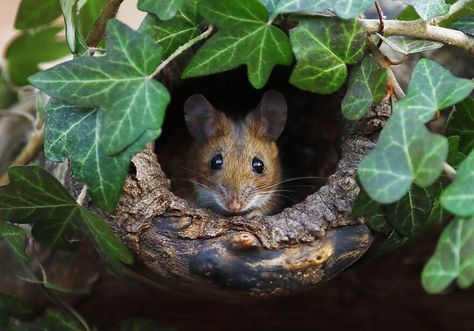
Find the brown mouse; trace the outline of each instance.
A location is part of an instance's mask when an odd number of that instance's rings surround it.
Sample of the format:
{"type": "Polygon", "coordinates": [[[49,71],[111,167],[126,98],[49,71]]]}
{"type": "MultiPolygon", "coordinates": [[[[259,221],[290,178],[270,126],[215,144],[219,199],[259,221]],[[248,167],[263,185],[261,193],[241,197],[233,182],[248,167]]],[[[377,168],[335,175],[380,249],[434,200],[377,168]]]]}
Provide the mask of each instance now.
{"type": "Polygon", "coordinates": [[[193,183],[193,200],[198,206],[209,208],[226,215],[245,214],[250,216],[271,214],[278,210],[279,200],[279,185],[281,181],[281,169],[278,148],[275,142],[285,127],[287,115],[287,106],[285,98],[279,93],[275,91],[267,91],[264,95],[258,106],[243,119],[235,120],[228,117],[222,112],[216,109],[201,95],[193,95],[185,103],[184,108],[186,125],[193,139],[187,158],[188,180],[193,183]]]}

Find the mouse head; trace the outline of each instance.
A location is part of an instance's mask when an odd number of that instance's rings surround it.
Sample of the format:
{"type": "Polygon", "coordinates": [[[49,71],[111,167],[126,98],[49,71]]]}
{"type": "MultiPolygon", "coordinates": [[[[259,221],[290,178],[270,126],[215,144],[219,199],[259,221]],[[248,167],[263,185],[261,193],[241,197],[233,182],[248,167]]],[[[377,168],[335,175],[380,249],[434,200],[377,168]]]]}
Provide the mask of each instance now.
{"type": "Polygon", "coordinates": [[[277,147],[275,142],[282,132],[286,123],[287,107],[284,97],[276,91],[267,91],[255,110],[249,113],[243,120],[235,121],[230,119],[223,113],[217,110],[201,95],[193,95],[186,102],[184,107],[186,125],[195,142],[191,152],[188,156],[188,167],[190,171],[190,177],[195,189],[197,202],[204,207],[209,207],[228,214],[239,214],[248,213],[255,210],[260,210],[264,213],[274,209],[275,198],[278,194],[278,185],[281,179],[281,172],[277,147]]]}

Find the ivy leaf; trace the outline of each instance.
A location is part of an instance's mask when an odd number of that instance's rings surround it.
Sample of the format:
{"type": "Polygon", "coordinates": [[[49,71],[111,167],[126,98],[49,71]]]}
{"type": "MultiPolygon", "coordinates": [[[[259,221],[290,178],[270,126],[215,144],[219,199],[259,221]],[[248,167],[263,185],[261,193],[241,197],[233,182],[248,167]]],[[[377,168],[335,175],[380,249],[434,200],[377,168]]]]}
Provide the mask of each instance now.
{"type": "Polygon", "coordinates": [[[178,11],[184,4],[186,0],[139,0],[137,6],[138,9],[142,11],[149,12],[157,16],[162,20],[168,20],[174,17],[178,11]]]}
{"type": "Polygon", "coordinates": [[[412,5],[423,20],[427,20],[447,14],[450,8],[450,5],[446,4],[444,0],[402,0],[402,2],[408,5],[412,5]]]}
{"type": "Polygon", "coordinates": [[[437,111],[451,106],[467,97],[471,92],[474,87],[474,81],[455,77],[449,71],[438,64],[428,59],[421,59],[415,67],[408,88],[407,97],[399,101],[398,106],[406,108],[415,113],[425,122],[430,121],[437,111]]]}
{"type": "Polygon", "coordinates": [[[117,239],[109,226],[103,219],[84,208],[79,206],[58,181],[43,169],[37,166],[20,166],[10,168],[8,173],[11,181],[9,185],[0,187],[0,218],[10,222],[25,223],[33,223],[33,235],[40,240],[47,239],[49,245],[56,246],[64,243],[64,236],[74,231],[78,231],[86,236],[92,243],[102,258],[115,272],[119,272],[121,263],[132,264],[132,257],[121,241],[117,239]]]}
{"type": "Polygon", "coordinates": [[[367,35],[364,27],[359,20],[342,20],[337,18],[321,17],[300,17],[298,26],[290,31],[290,37],[297,63],[290,77],[290,83],[303,90],[324,94],[334,93],[346,82],[348,73],[346,64],[354,64],[361,60],[365,52],[367,40],[367,35]]]}
{"type": "Polygon", "coordinates": [[[456,177],[450,186],[448,186],[441,196],[441,200],[444,208],[445,208],[452,213],[458,216],[467,217],[474,216],[474,203],[473,205],[474,197],[474,149],[459,166],[456,177]]]}
{"type": "Polygon", "coordinates": [[[264,86],[268,79],[274,66],[278,64],[289,65],[292,61],[292,55],[290,42],[284,32],[269,23],[269,17],[267,9],[257,0],[226,1],[216,0],[203,0],[199,2],[201,15],[209,22],[219,27],[219,31],[200,48],[182,74],[182,78],[188,78],[216,73],[233,69],[243,64],[247,65],[249,82],[256,88],[260,88],[264,86]]]}
{"type": "Polygon", "coordinates": [[[411,54],[440,48],[445,45],[439,42],[430,41],[403,36],[393,36],[385,37],[377,33],[378,36],[389,46],[394,50],[404,54],[411,54]]]}
{"type": "Polygon", "coordinates": [[[363,188],[356,199],[352,213],[352,217],[364,216],[368,217],[367,225],[374,231],[384,234],[389,234],[395,230],[400,235],[407,238],[412,238],[418,235],[427,229],[440,224],[443,217],[438,197],[444,185],[436,183],[427,188],[422,188],[417,185],[413,185],[404,197],[394,203],[386,205],[381,204],[370,198],[363,188]]]}
{"type": "Polygon", "coordinates": [[[351,214],[352,218],[364,217],[368,218],[367,225],[374,231],[380,233],[386,234],[390,232],[393,228],[386,222],[386,216],[382,208],[383,206],[371,198],[363,188],[361,188],[359,193],[355,199],[351,214]]]}
{"type": "Polygon", "coordinates": [[[460,137],[458,136],[449,136],[451,137],[447,137],[448,141],[449,148],[448,152],[447,163],[457,169],[458,165],[466,158],[466,155],[459,151],[460,137]]]}
{"type": "Polygon", "coordinates": [[[352,18],[356,16],[373,5],[373,1],[369,0],[337,0],[333,1],[321,0],[280,0],[268,1],[268,0],[264,2],[269,10],[274,12],[274,14],[295,13],[319,13],[324,12],[329,9],[332,9],[340,18],[347,19],[352,18]]]}
{"type": "Polygon", "coordinates": [[[474,256],[472,253],[474,249],[474,218],[467,219],[457,218],[446,227],[442,233],[440,238],[434,255],[427,263],[422,273],[422,282],[423,286],[428,293],[439,293],[443,291],[452,283],[456,280],[459,287],[464,288],[470,287],[474,281],[474,256]]]}
{"type": "Polygon", "coordinates": [[[103,57],[95,57],[85,56],[69,61],[37,74],[29,78],[31,84],[53,97],[70,104],[75,104],[81,107],[104,107],[105,113],[100,139],[102,147],[108,155],[117,154],[136,142],[143,135],[146,130],[158,130],[162,124],[165,110],[170,98],[168,93],[164,86],[151,77],[161,58],[161,47],[155,44],[149,35],[138,33],[116,20],[108,20],[106,33],[107,55],[103,57]]]}
{"type": "Polygon", "coordinates": [[[39,64],[56,60],[69,54],[69,50],[66,43],[56,35],[63,29],[60,27],[51,27],[38,32],[34,34],[22,34],[15,38],[7,48],[5,56],[7,63],[7,67],[10,79],[16,86],[23,86],[28,84],[27,78],[31,75],[39,71],[39,64]]]}
{"type": "Polygon", "coordinates": [[[75,23],[75,18],[76,4],[77,0],[60,0],[60,2],[65,23],[66,37],[67,44],[71,52],[71,53],[75,53],[76,47],[75,23]]]}
{"type": "Polygon", "coordinates": [[[395,111],[380,135],[378,143],[373,151],[361,162],[358,172],[362,185],[370,196],[375,200],[382,203],[389,203],[397,201],[407,193],[411,186],[413,181],[421,187],[425,187],[432,184],[439,176],[448,151],[448,146],[446,138],[429,132],[416,113],[409,109],[401,108],[398,103],[395,111]]]}
{"type": "Polygon", "coordinates": [[[173,53],[178,47],[184,44],[191,39],[199,35],[199,23],[202,21],[198,11],[198,1],[188,1],[181,10],[180,9],[174,18],[168,21],[160,21],[155,15],[147,15],[140,26],[139,31],[148,33],[156,42],[158,44],[163,47],[163,57],[167,57],[173,53]]]}
{"type": "Polygon", "coordinates": [[[367,224],[371,230],[385,236],[385,238],[377,240],[370,250],[370,256],[377,256],[385,254],[430,228],[440,225],[444,217],[444,213],[438,198],[442,187],[441,183],[437,183],[427,188],[421,188],[417,185],[413,185],[407,194],[398,201],[394,203],[386,205],[381,204],[370,198],[362,187],[355,201],[352,211],[352,217],[359,217],[364,216],[368,218],[367,224]]]}
{"type": "Polygon", "coordinates": [[[387,218],[390,224],[403,236],[408,238],[412,238],[420,234],[429,228],[439,224],[443,216],[438,213],[443,212],[436,199],[441,191],[442,186],[438,184],[434,184],[428,188],[422,188],[417,185],[412,185],[405,196],[396,202],[386,207],[387,218]],[[437,214],[431,214],[434,209],[437,214]]]}
{"type": "Polygon", "coordinates": [[[264,4],[267,9],[268,9],[269,13],[274,13],[275,11],[275,9],[280,1],[281,0],[260,0],[261,3],[264,4]]]}
{"type": "Polygon", "coordinates": [[[15,29],[22,30],[33,29],[49,23],[61,15],[61,8],[60,4],[58,0],[42,0],[39,6],[37,0],[22,0],[19,7],[15,21],[15,29]]]}
{"type": "Polygon", "coordinates": [[[380,69],[369,54],[363,58],[361,63],[356,66],[352,69],[348,84],[348,88],[341,105],[343,115],[347,118],[353,120],[357,120],[363,117],[373,103],[381,101],[386,94],[387,74],[386,68],[380,69]]]}
{"type": "Polygon", "coordinates": [[[450,136],[454,135],[458,135],[460,139],[459,148],[460,152],[464,154],[468,154],[474,147],[474,98],[468,97],[456,105],[455,109],[450,115],[446,127],[446,135],[450,136]]]}
{"type": "Polygon", "coordinates": [[[58,309],[48,309],[45,314],[44,323],[45,330],[52,331],[80,331],[84,330],[83,326],[71,315],[65,312],[63,312],[58,309]]]}
{"type": "Polygon", "coordinates": [[[6,222],[0,222],[0,239],[3,239],[9,248],[14,254],[15,256],[23,261],[27,261],[28,259],[27,255],[25,254],[25,250],[26,234],[24,229],[16,225],[6,222]]]}
{"type": "Polygon", "coordinates": [[[46,111],[45,148],[45,154],[48,159],[55,162],[60,162],[65,158],[69,158],[74,175],[79,181],[88,185],[91,197],[101,208],[108,212],[113,213],[123,187],[130,161],[134,154],[142,150],[148,141],[156,139],[159,135],[159,130],[147,130],[137,141],[120,153],[110,156],[105,153],[100,143],[100,133],[105,114],[103,109],[96,109],[82,108],[72,105],[68,105],[53,99],[48,104],[46,111]]]}
{"type": "Polygon", "coordinates": [[[459,30],[463,32],[472,36],[474,36],[474,15],[469,16],[463,17],[451,23],[449,26],[454,29],[459,30]]]}

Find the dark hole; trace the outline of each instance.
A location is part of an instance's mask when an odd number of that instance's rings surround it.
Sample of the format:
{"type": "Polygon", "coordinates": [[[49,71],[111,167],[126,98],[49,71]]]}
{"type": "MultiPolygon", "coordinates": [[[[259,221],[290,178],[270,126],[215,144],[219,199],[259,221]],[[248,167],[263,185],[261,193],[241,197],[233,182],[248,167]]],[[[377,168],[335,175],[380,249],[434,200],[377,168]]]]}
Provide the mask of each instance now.
{"type": "Polygon", "coordinates": [[[167,111],[162,134],[156,144],[158,159],[165,172],[172,181],[172,189],[179,195],[177,181],[185,179],[181,178],[173,179],[176,168],[173,157],[185,150],[192,140],[185,127],[183,105],[187,98],[194,94],[203,94],[213,106],[229,115],[242,118],[258,104],[264,92],[270,89],[276,90],[285,96],[288,106],[288,118],[284,132],[277,141],[279,149],[284,181],[282,187],[285,191],[285,200],[281,207],[288,207],[303,200],[310,194],[315,192],[327,182],[327,178],[333,173],[340,155],[340,144],[342,125],[340,106],[343,94],[339,92],[331,95],[321,95],[302,91],[288,83],[291,71],[289,67],[277,67],[266,86],[260,90],[254,89],[247,80],[246,68],[242,67],[231,71],[205,77],[194,78],[181,81],[179,86],[173,91],[171,103],[167,111]]]}

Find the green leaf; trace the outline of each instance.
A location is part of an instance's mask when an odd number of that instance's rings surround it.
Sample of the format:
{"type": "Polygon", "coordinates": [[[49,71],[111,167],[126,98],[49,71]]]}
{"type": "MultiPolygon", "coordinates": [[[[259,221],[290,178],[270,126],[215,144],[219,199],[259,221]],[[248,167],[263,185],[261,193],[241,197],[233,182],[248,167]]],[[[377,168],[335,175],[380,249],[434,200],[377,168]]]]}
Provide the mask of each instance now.
{"type": "Polygon", "coordinates": [[[446,4],[444,0],[403,0],[401,1],[408,5],[412,5],[423,20],[427,20],[447,14],[450,8],[450,5],[446,4]]]}
{"type": "Polygon", "coordinates": [[[25,253],[26,238],[26,234],[24,229],[16,225],[6,222],[0,222],[0,239],[3,239],[11,251],[13,252],[15,256],[23,261],[27,261],[29,259],[25,253]]]}
{"type": "Polygon", "coordinates": [[[389,203],[398,200],[407,192],[413,181],[423,188],[429,185],[439,176],[448,151],[447,141],[443,136],[430,134],[423,124],[434,116],[435,111],[450,106],[466,97],[472,90],[474,82],[452,76],[450,72],[439,65],[427,59],[421,59],[415,67],[406,97],[399,101],[395,106],[394,113],[379,137],[379,141],[376,147],[362,162],[359,168],[359,175],[362,184],[372,198],[383,203],[389,203]]]}
{"type": "Polygon", "coordinates": [[[469,16],[463,17],[449,24],[450,27],[454,29],[459,30],[468,34],[472,36],[474,36],[474,15],[469,16]]]}
{"type": "Polygon", "coordinates": [[[378,36],[389,46],[396,51],[405,54],[411,54],[441,48],[445,44],[438,42],[431,41],[402,36],[393,36],[385,37],[377,33],[378,36]]]}
{"type": "Polygon", "coordinates": [[[421,59],[415,67],[408,88],[407,97],[402,99],[398,104],[401,107],[408,109],[416,114],[425,122],[431,120],[437,111],[451,106],[467,97],[471,92],[474,87],[474,81],[455,77],[446,69],[440,65],[428,59],[421,59]]]}
{"type": "Polygon", "coordinates": [[[12,317],[19,318],[21,319],[30,317],[32,313],[31,308],[28,307],[27,303],[12,295],[0,293],[0,326],[7,326],[9,323],[9,318],[12,317]]]}
{"type": "Polygon", "coordinates": [[[280,1],[281,0],[260,0],[261,3],[268,9],[269,13],[274,13],[275,9],[280,1]]]}
{"type": "Polygon", "coordinates": [[[415,9],[413,6],[408,6],[403,10],[402,10],[398,16],[395,18],[398,20],[408,21],[412,21],[420,18],[415,9]]]}
{"type": "Polygon", "coordinates": [[[389,203],[397,201],[407,193],[411,186],[413,181],[421,187],[425,187],[432,184],[439,176],[448,151],[448,146],[446,138],[429,132],[416,113],[409,109],[401,108],[398,103],[394,112],[380,135],[378,143],[373,151],[361,162],[358,172],[362,185],[370,196],[375,200],[382,203],[389,203]]]}
{"type": "Polygon", "coordinates": [[[44,323],[45,330],[50,331],[83,331],[84,329],[80,323],[71,315],[58,309],[48,309],[45,314],[44,323]]]}
{"type": "Polygon", "coordinates": [[[226,1],[216,0],[203,0],[199,2],[201,15],[209,22],[219,27],[219,31],[199,49],[183,72],[182,77],[186,78],[211,74],[233,69],[243,64],[247,65],[249,82],[256,88],[260,88],[264,86],[268,79],[274,66],[278,64],[289,65],[292,61],[292,55],[290,42],[284,32],[269,23],[269,17],[267,9],[257,0],[226,1]]]}
{"type": "Polygon", "coordinates": [[[161,128],[165,111],[170,99],[169,95],[164,86],[151,77],[161,58],[161,47],[155,44],[149,35],[138,33],[116,20],[108,20],[106,33],[107,55],[103,57],[96,57],[84,56],[64,63],[30,77],[31,84],[53,97],[66,103],[73,104],[83,107],[102,107],[106,110],[100,135],[101,145],[107,155],[113,155],[121,152],[142,137],[147,130],[155,131],[161,128]]]}
{"type": "Polygon", "coordinates": [[[367,224],[373,231],[384,234],[387,234],[394,229],[387,223],[386,215],[383,210],[383,206],[372,199],[370,197],[365,190],[361,188],[359,193],[355,199],[351,214],[352,218],[364,217],[368,218],[367,224]]]}
{"type": "Polygon", "coordinates": [[[386,207],[387,218],[389,222],[397,231],[399,233],[405,237],[412,238],[420,234],[434,225],[438,225],[441,218],[439,204],[436,199],[441,191],[441,186],[436,184],[426,188],[422,188],[417,185],[412,185],[405,196],[396,202],[386,207]],[[432,214],[432,210],[434,209],[436,202],[438,206],[436,210],[436,214],[432,214]]]}
{"type": "Polygon", "coordinates": [[[353,64],[359,62],[364,55],[367,41],[367,34],[363,25],[359,20],[343,20],[331,17],[300,17],[298,26],[290,31],[290,37],[297,62],[290,78],[290,83],[303,90],[325,94],[336,92],[346,81],[348,73],[346,64],[353,64]]]}
{"type": "Polygon", "coordinates": [[[373,1],[369,0],[337,0],[333,1],[323,0],[276,0],[274,1],[266,1],[267,8],[274,8],[273,10],[274,14],[295,13],[312,13],[312,14],[324,12],[331,8],[340,18],[347,19],[356,17],[360,13],[372,6],[373,6],[373,1]]]}
{"type": "Polygon", "coordinates": [[[456,177],[452,183],[443,193],[441,199],[444,208],[458,216],[467,217],[474,216],[474,149],[459,166],[456,177]]]}
{"type": "Polygon", "coordinates": [[[445,133],[449,136],[458,135],[460,139],[459,148],[460,152],[464,154],[468,154],[474,147],[474,98],[468,97],[456,105],[455,109],[450,115],[446,127],[445,133]]]}
{"type": "Polygon", "coordinates": [[[447,163],[452,166],[456,169],[462,161],[463,160],[465,159],[466,155],[459,151],[460,137],[458,136],[449,136],[451,137],[447,137],[448,141],[449,148],[448,152],[447,163]]]}
{"type": "Polygon", "coordinates": [[[198,1],[188,1],[181,10],[179,10],[175,17],[168,21],[160,21],[155,15],[147,15],[141,25],[139,31],[148,33],[156,42],[158,44],[163,47],[163,57],[165,58],[172,54],[177,48],[200,34],[199,25],[202,19],[198,11],[198,1]]]}
{"type": "Polygon", "coordinates": [[[33,34],[22,34],[15,38],[7,48],[5,56],[7,63],[7,67],[11,81],[16,85],[23,86],[28,84],[27,77],[39,71],[39,64],[54,61],[69,54],[69,50],[66,43],[56,36],[63,29],[60,27],[52,27],[33,34]]]}
{"type": "Polygon", "coordinates": [[[56,100],[51,100],[46,109],[45,150],[45,154],[48,159],[55,162],[60,162],[65,158],[69,158],[74,175],[79,181],[88,185],[91,197],[101,208],[111,213],[115,211],[116,204],[120,196],[132,156],[141,150],[146,143],[159,137],[159,130],[148,130],[134,143],[121,152],[109,157],[104,151],[100,143],[100,134],[105,113],[102,109],[81,108],[76,106],[64,104],[56,100]]]}
{"type": "Polygon", "coordinates": [[[439,225],[443,217],[442,209],[438,200],[438,198],[443,186],[441,183],[436,183],[427,188],[422,188],[416,185],[412,186],[405,196],[394,203],[386,205],[378,203],[374,200],[362,189],[356,199],[352,213],[353,217],[364,216],[368,218],[367,224],[373,231],[387,235],[395,231],[400,235],[407,238],[413,238],[429,228],[439,225]]]}
{"type": "Polygon", "coordinates": [[[8,173],[11,181],[9,185],[0,187],[0,218],[10,222],[25,223],[33,223],[32,233],[34,237],[42,241],[47,240],[48,245],[55,246],[65,243],[64,236],[69,234],[73,231],[78,231],[86,236],[94,245],[97,251],[108,265],[117,273],[120,269],[120,263],[132,264],[132,257],[121,241],[117,239],[109,226],[103,219],[77,204],[57,180],[43,169],[37,166],[20,166],[10,168],[8,173]]]}
{"type": "Polygon", "coordinates": [[[470,287],[474,281],[474,256],[472,253],[474,250],[474,218],[466,219],[458,218],[449,224],[444,230],[440,238],[434,255],[427,263],[422,273],[422,284],[426,291],[433,294],[442,292],[451,284],[456,280],[459,287],[464,288],[470,287]]]}
{"type": "Polygon", "coordinates": [[[77,0],[60,0],[63,15],[65,23],[66,37],[67,44],[71,52],[71,53],[75,53],[76,47],[75,23],[76,4],[77,0]]]}
{"type": "Polygon", "coordinates": [[[348,88],[341,105],[343,114],[347,119],[356,120],[362,118],[369,109],[373,103],[381,101],[386,94],[387,74],[386,68],[380,69],[369,54],[363,58],[361,63],[354,67],[351,72],[348,84],[348,88]]]}
{"type": "Polygon", "coordinates": [[[137,6],[139,10],[152,13],[160,18],[160,20],[168,20],[174,17],[178,11],[184,4],[186,0],[139,0],[137,6]]]}
{"type": "Polygon", "coordinates": [[[61,15],[61,9],[60,4],[58,0],[42,0],[40,4],[38,4],[38,0],[22,0],[19,7],[15,21],[15,29],[23,30],[36,28],[49,23],[61,15]]]}

